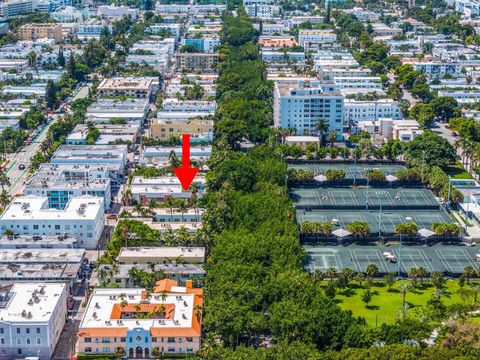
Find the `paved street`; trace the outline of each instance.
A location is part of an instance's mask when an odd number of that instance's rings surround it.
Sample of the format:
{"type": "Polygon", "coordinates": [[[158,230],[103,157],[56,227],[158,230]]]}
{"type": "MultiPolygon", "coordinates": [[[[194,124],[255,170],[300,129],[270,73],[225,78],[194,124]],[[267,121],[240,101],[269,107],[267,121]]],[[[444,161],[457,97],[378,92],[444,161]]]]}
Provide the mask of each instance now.
{"type": "MultiPolygon", "coordinates": [[[[7,155],[7,158],[11,161],[7,167],[7,173],[11,181],[10,194],[13,196],[23,193],[24,186],[29,176],[28,170],[31,164],[31,159],[40,148],[41,144],[45,139],[47,135],[49,127],[57,121],[62,116],[59,114],[54,114],[51,122],[44,127],[34,139],[31,144],[25,147],[20,151],[16,153],[7,155]],[[21,164],[25,165],[25,169],[22,170],[18,168],[21,164]]],[[[88,90],[91,85],[88,84],[81,87],[74,96],[71,101],[86,97],[88,94],[88,90]]],[[[65,107],[65,105],[61,105],[61,107],[65,107]]],[[[68,101],[66,104],[68,108],[68,101]]]]}

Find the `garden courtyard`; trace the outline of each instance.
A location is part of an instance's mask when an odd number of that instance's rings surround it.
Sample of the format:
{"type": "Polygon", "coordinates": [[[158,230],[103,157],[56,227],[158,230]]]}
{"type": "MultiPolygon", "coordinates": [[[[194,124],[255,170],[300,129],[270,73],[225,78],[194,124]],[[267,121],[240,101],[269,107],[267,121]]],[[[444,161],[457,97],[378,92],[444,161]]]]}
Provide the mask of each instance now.
{"type": "MultiPolygon", "coordinates": [[[[344,289],[337,289],[335,300],[342,309],[351,310],[355,316],[359,316],[364,317],[367,323],[372,326],[379,326],[383,323],[391,324],[395,322],[401,312],[403,295],[400,290],[403,284],[411,284],[411,281],[396,281],[392,286],[390,292],[388,287],[384,281],[376,281],[371,285],[370,290],[371,298],[367,305],[364,300],[364,295],[366,290],[365,281],[362,282],[362,287],[360,287],[359,282],[354,280],[344,289]]],[[[476,281],[470,281],[470,285],[464,284],[462,292],[458,280],[447,280],[444,285],[444,289],[440,298],[445,305],[462,304],[472,304],[474,301],[475,293],[472,289],[479,283],[476,281]]],[[[429,281],[422,284],[418,281],[415,290],[411,289],[405,293],[405,302],[408,306],[407,315],[413,315],[432,298],[436,291],[434,286],[429,281]]],[[[328,285],[328,281],[324,281],[322,285],[325,289],[328,285]]]]}

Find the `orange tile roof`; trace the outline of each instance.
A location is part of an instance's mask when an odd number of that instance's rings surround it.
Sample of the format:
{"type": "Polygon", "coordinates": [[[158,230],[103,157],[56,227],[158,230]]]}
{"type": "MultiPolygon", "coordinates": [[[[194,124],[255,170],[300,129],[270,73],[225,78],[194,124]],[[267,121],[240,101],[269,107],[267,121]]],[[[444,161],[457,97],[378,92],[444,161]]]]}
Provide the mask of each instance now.
{"type": "Polygon", "coordinates": [[[128,303],[123,309],[120,304],[114,304],[110,318],[112,320],[116,320],[121,319],[122,312],[126,312],[133,313],[137,312],[146,313],[154,311],[164,306],[165,310],[165,319],[172,319],[175,309],[175,305],[171,304],[150,304],[128,303]],[[137,308],[140,307],[140,309],[137,308]]]}
{"type": "Polygon", "coordinates": [[[178,286],[178,282],[170,279],[163,279],[161,280],[156,282],[156,285],[153,292],[155,293],[170,292],[171,292],[171,288],[174,286],[178,286]]]}
{"type": "Polygon", "coordinates": [[[170,327],[166,328],[164,327],[152,327],[150,331],[151,335],[151,336],[155,337],[168,336],[174,337],[175,336],[186,336],[191,337],[200,336],[200,330],[199,332],[197,328],[192,328],[170,327]]]}
{"type": "Polygon", "coordinates": [[[79,337],[125,337],[128,329],[125,327],[120,328],[118,327],[113,327],[105,328],[101,327],[103,328],[84,328],[77,333],[78,338],[79,337]]]}

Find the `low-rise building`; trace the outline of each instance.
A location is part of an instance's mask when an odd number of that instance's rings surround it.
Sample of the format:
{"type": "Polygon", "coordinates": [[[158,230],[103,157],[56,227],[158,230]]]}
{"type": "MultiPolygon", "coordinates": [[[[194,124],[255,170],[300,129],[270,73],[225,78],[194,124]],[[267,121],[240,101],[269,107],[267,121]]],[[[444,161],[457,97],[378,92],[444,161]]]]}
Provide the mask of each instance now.
{"type": "Polygon", "coordinates": [[[133,20],[137,20],[139,14],[138,9],[125,6],[106,5],[102,5],[98,7],[98,16],[111,19],[121,18],[124,16],[129,16],[133,20]]]}
{"type": "Polygon", "coordinates": [[[44,38],[53,39],[57,43],[61,43],[63,39],[62,30],[62,24],[36,23],[32,23],[30,24],[26,24],[22,26],[18,29],[18,35],[21,40],[35,41],[39,39],[44,38]]]}
{"type": "Polygon", "coordinates": [[[132,180],[130,186],[132,200],[144,205],[147,205],[153,201],[158,202],[163,202],[169,199],[173,198],[190,199],[194,191],[198,192],[196,193],[197,198],[202,197],[205,192],[205,178],[196,176],[192,183],[194,185],[190,187],[189,190],[185,191],[177,177],[167,176],[149,178],[145,178],[140,176],[135,176],[132,180]]]}
{"type": "Polygon", "coordinates": [[[128,159],[128,149],[127,145],[62,145],[55,152],[51,160],[51,164],[92,165],[106,165],[115,164],[119,165],[120,175],[123,175],[128,159]]]}
{"type": "Polygon", "coordinates": [[[67,168],[63,166],[48,164],[42,164],[35,174],[29,179],[24,189],[24,195],[46,196],[48,199],[48,207],[55,209],[65,209],[72,198],[86,195],[98,197],[102,198],[105,209],[109,209],[111,202],[111,180],[105,167],[102,172],[99,168],[86,168],[85,165],[81,166],[67,168]]]}
{"type": "Polygon", "coordinates": [[[112,97],[121,96],[130,97],[138,99],[148,99],[158,91],[159,87],[159,82],[158,78],[148,77],[137,77],[131,76],[129,77],[115,77],[102,80],[97,89],[99,96],[106,97],[112,97]]]}
{"type": "Polygon", "coordinates": [[[148,273],[152,272],[152,270],[156,272],[163,272],[171,279],[177,281],[182,285],[185,285],[188,280],[194,281],[203,278],[205,275],[202,265],[178,263],[174,260],[172,262],[164,264],[134,264],[117,264],[114,269],[113,266],[108,264],[101,264],[99,267],[99,273],[102,275],[99,280],[99,284],[102,285],[103,283],[107,286],[116,287],[134,287],[131,280],[130,271],[133,269],[142,270],[148,273]]]}
{"type": "MultiPolygon", "coordinates": [[[[143,158],[146,163],[152,164],[168,162],[172,151],[180,159],[182,155],[182,147],[174,147],[152,146],[145,146],[143,153],[143,158]]],[[[211,156],[212,152],[212,146],[191,146],[190,151],[191,160],[192,159],[203,162],[207,160],[211,156]]]]}
{"type": "Polygon", "coordinates": [[[120,264],[166,264],[174,262],[179,263],[202,264],[205,260],[205,247],[122,247],[117,258],[117,262],[120,264]]]}
{"type": "Polygon", "coordinates": [[[219,61],[219,53],[178,53],[176,55],[177,63],[179,70],[215,70],[216,66],[219,61]]]}
{"type": "Polygon", "coordinates": [[[116,99],[99,99],[87,108],[86,120],[96,123],[111,123],[120,122],[128,124],[138,124],[142,127],[146,119],[149,109],[149,103],[148,99],[128,99],[124,100],[116,99]]]}
{"type": "Polygon", "coordinates": [[[182,134],[199,135],[204,135],[209,141],[213,140],[214,121],[213,120],[193,118],[194,119],[153,119],[150,123],[150,136],[155,139],[166,141],[173,137],[181,137],[182,134]]]}
{"type": "Polygon", "coordinates": [[[104,226],[104,210],[103,199],[98,197],[85,196],[79,197],[72,197],[63,209],[58,209],[49,207],[49,198],[40,196],[24,196],[15,198],[0,217],[0,228],[2,232],[9,231],[20,234],[27,235],[54,235],[73,234],[79,241],[79,246],[86,248],[95,248],[103,230],[104,226]]]}
{"type": "Polygon", "coordinates": [[[301,147],[302,149],[306,149],[308,145],[313,144],[317,146],[318,148],[320,145],[320,141],[319,137],[315,136],[287,136],[285,139],[285,144],[288,145],[292,145],[301,147]]]}
{"type": "Polygon", "coordinates": [[[0,249],[0,285],[7,285],[12,283],[35,282],[64,282],[71,288],[74,286],[75,282],[90,270],[87,259],[85,257],[86,249],[70,248],[48,248],[52,244],[48,239],[42,242],[44,236],[42,235],[42,239],[37,241],[41,244],[39,248],[31,248],[23,244],[21,248],[9,249],[0,249]]]}
{"type": "Polygon", "coordinates": [[[397,102],[391,99],[365,100],[344,99],[344,109],[345,119],[348,121],[359,121],[376,120],[383,118],[402,119],[402,113],[397,102]]]}
{"type": "Polygon", "coordinates": [[[203,303],[203,289],[192,288],[192,284],[189,280],[185,287],[179,286],[175,280],[165,279],[158,282],[152,293],[147,297],[146,289],[95,289],[90,297],[82,320],[79,327],[77,349],[80,353],[93,354],[111,354],[117,352],[121,347],[129,358],[149,358],[154,350],[164,354],[193,354],[199,350],[201,343],[201,307],[203,303]]]}
{"type": "Polygon", "coordinates": [[[9,234],[5,234],[0,237],[0,249],[72,249],[78,247],[78,240],[73,236],[68,234],[64,235],[27,235],[9,234]]]}
{"type": "Polygon", "coordinates": [[[47,359],[51,358],[64,326],[67,313],[67,302],[68,288],[65,283],[16,283],[9,290],[0,292],[0,340],[1,344],[0,351],[0,357],[4,359],[15,359],[29,357],[47,359]]]}
{"type": "Polygon", "coordinates": [[[330,30],[315,30],[303,29],[299,31],[298,40],[299,38],[299,45],[305,47],[303,48],[309,49],[313,47],[318,47],[318,45],[332,44],[336,42],[337,38],[336,33],[330,30]]]}

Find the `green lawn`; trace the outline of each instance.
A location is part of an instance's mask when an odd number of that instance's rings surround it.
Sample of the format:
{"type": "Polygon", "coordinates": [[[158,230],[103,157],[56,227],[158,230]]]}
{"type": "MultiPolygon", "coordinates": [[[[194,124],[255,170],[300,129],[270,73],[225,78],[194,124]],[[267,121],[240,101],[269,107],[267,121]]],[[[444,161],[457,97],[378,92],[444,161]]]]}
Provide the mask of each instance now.
{"type": "MultiPolygon", "coordinates": [[[[396,316],[402,303],[402,294],[397,290],[401,282],[396,282],[392,288],[392,292],[388,292],[388,287],[381,281],[376,282],[371,288],[372,300],[367,308],[365,303],[361,300],[364,292],[364,288],[360,288],[356,281],[352,281],[349,287],[342,291],[337,292],[336,299],[340,307],[347,310],[351,310],[355,316],[360,316],[364,317],[369,325],[375,326],[376,324],[380,325],[383,323],[392,323],[396,320],[396,316]]],[[[434,291],[432,285],[428,283],[421,285],[418,283],[417,288],[414,293],[410,292],[406,293],[406,302],[409,306],[409,311],[413,312],[415,308],[421,307],[430,299],[434,291]]],[[[441,299],[447,305],[455,303],[461,303],[462,301],[456,292],[460,288],[457,281],[451,280],[446,281],[446,293],[441,299]]]]}
{"type": "Polygon", "coordinates": [[[454,179],[472,179],[471,175],[464,169],[460,163],[456,163],[455,165],[450,166],[449,165],[445,171],[447,175],[449,175],[454,179]]]}

